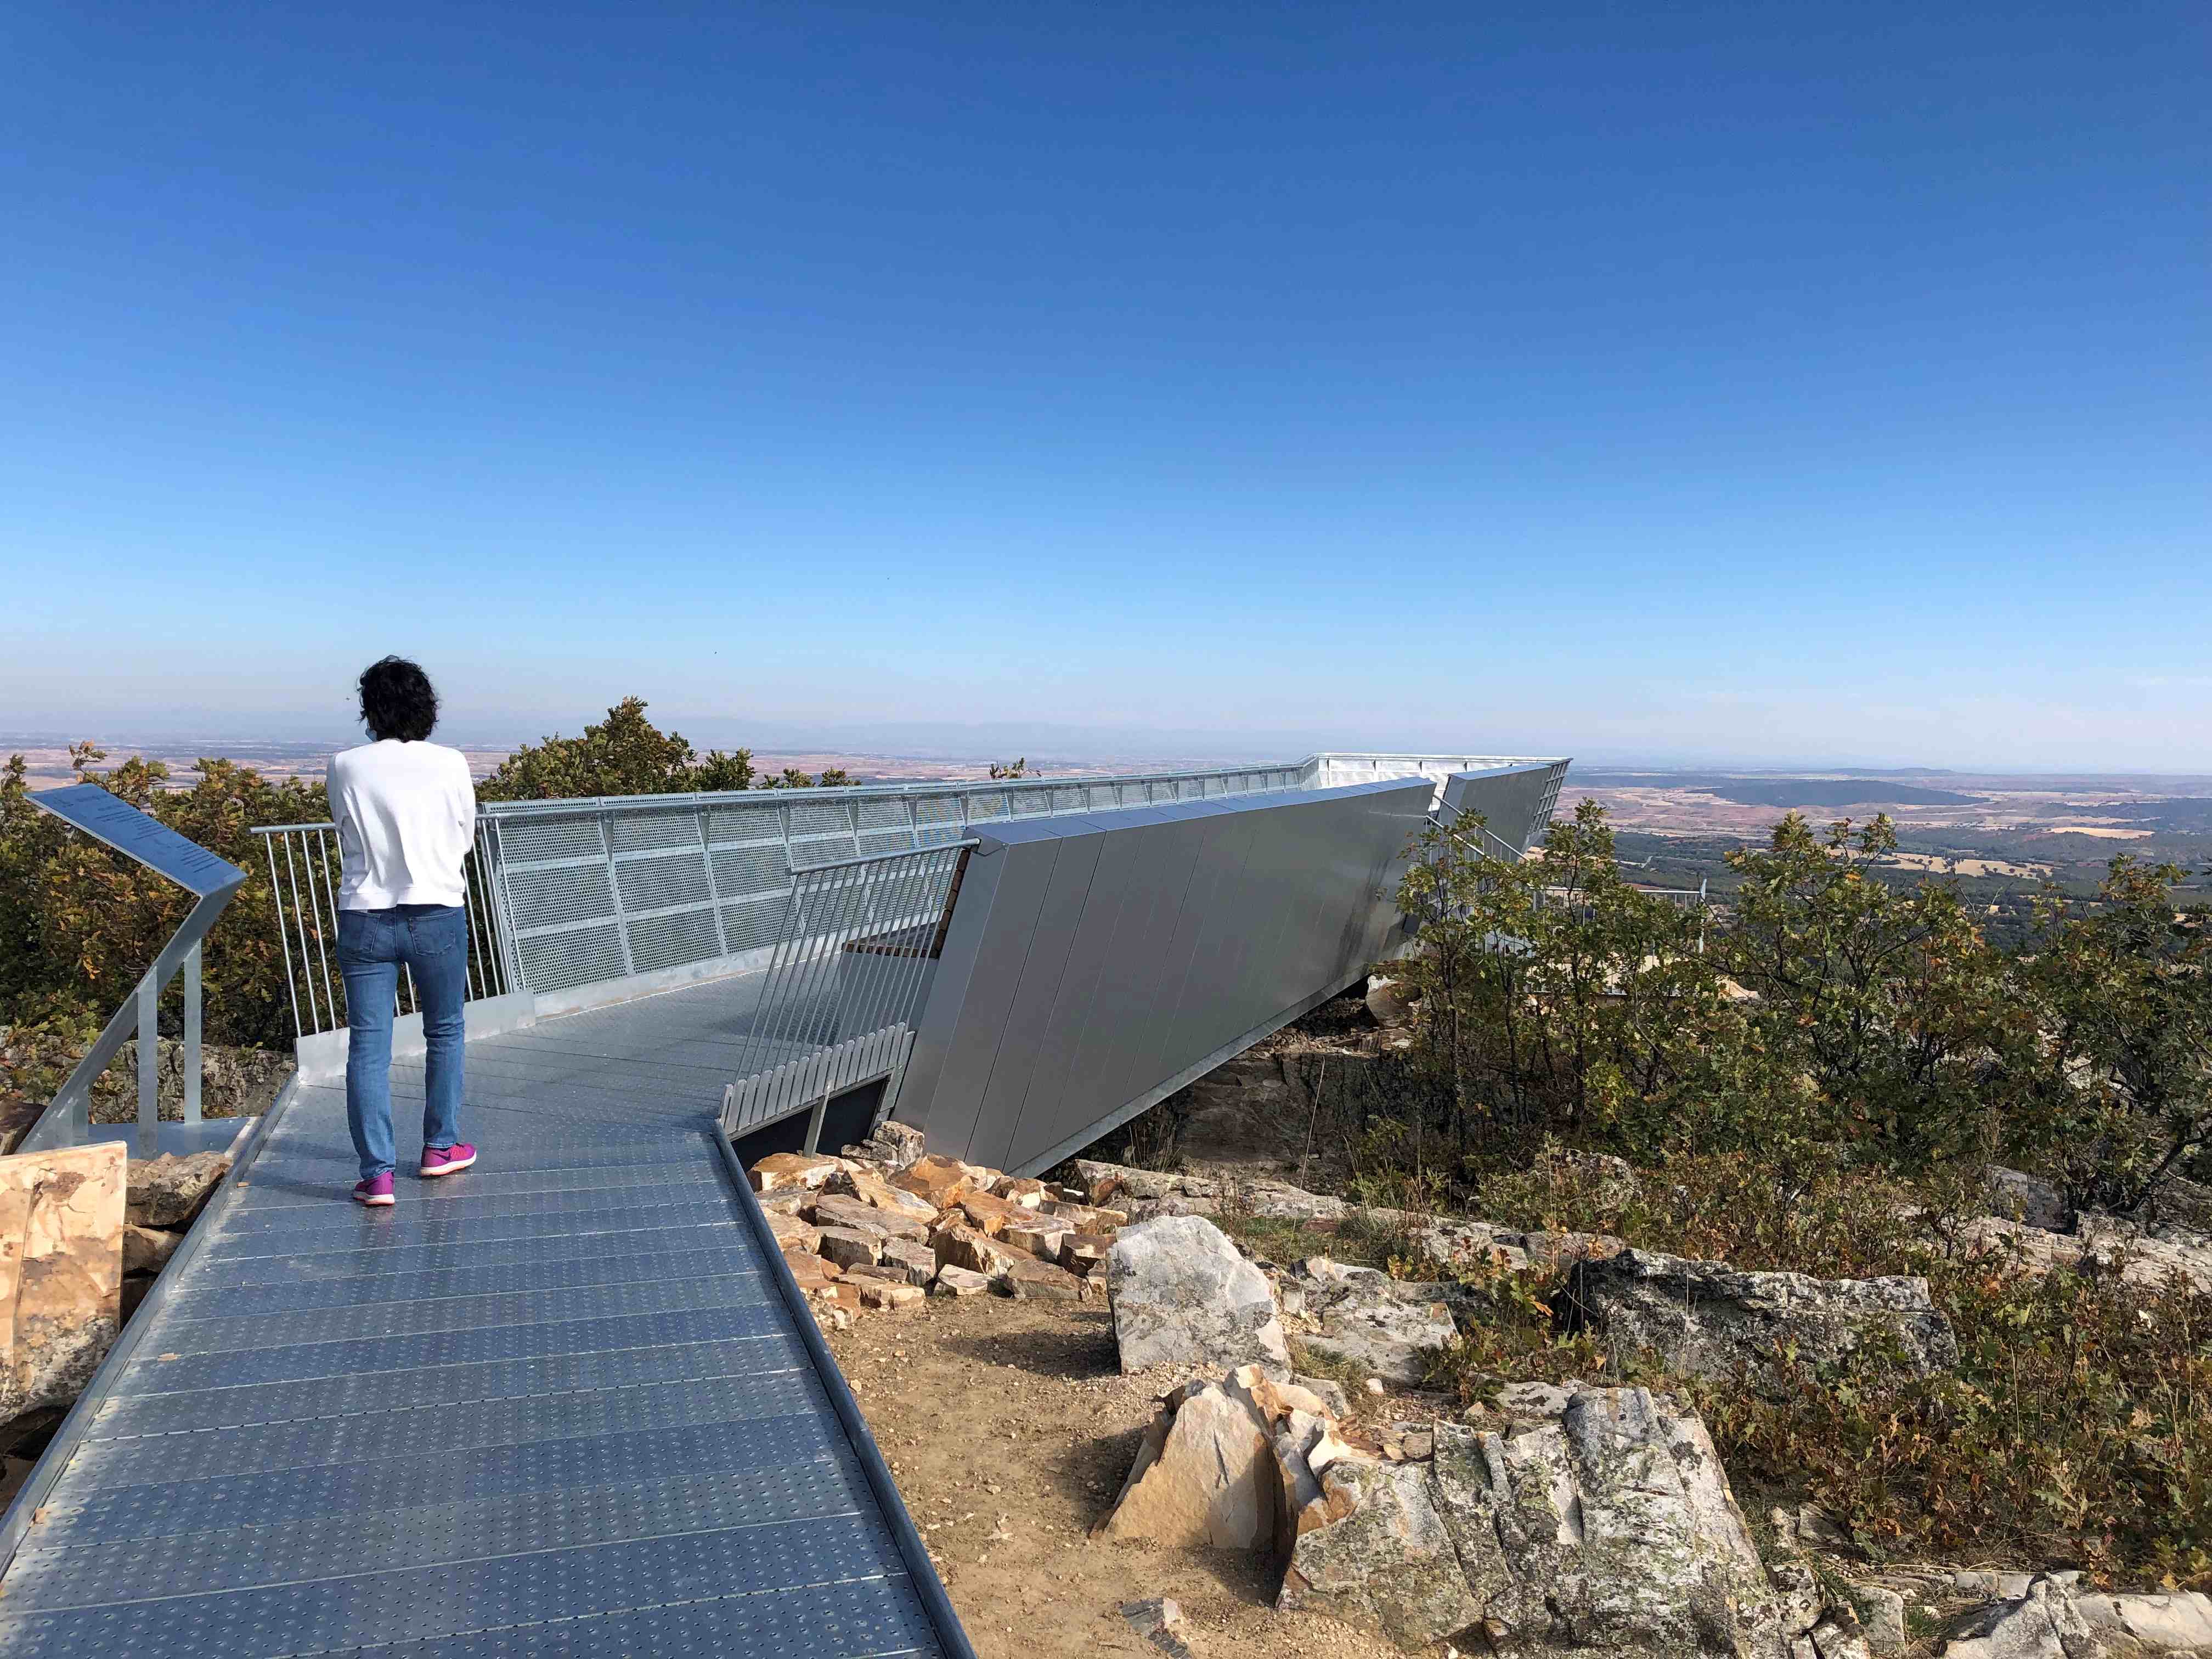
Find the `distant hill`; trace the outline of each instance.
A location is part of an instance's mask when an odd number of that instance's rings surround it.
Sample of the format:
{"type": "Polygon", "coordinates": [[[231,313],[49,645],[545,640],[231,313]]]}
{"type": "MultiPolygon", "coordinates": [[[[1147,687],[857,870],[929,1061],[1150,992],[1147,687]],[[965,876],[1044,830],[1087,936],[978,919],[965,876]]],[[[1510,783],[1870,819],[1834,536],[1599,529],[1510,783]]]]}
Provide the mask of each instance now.
{"type": "Polygon", "coordinates": [[[1779,807],[1806,806],[1827,807],[1885,805],[1971,805],[1985,798],[1980,796],[1876,779],[1811,779],[1764,781],[1735,781],[1709,786],[1711,792],[1724,800],[1744,805],[1779,807]]]}

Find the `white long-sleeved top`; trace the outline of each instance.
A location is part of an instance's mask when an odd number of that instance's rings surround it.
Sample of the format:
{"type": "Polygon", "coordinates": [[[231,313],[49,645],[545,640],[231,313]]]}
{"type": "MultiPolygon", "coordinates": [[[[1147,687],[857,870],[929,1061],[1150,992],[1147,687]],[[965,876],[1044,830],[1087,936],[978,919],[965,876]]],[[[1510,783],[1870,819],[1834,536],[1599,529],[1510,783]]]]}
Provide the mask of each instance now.
{"type": "Polygon", "coordinates": [[[473,842],[477,804],[466,759],[459,750],[428,742],[386,739],[343,751],[331,757],[326,774],[327,793],[341,846],[342,874],[337,908],[352,910],[383,909],[403,904],[461,905],[466,897],[462,861],[473,842]]]}

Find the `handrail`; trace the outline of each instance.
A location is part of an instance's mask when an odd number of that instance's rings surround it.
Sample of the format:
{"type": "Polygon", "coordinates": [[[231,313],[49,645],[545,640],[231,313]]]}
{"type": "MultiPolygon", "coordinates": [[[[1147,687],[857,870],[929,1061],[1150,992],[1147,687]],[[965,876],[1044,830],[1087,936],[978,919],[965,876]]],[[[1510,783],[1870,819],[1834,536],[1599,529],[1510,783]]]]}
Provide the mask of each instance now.
{"type": "Polygon", "coordinates": [[[19,1145],[21,1152],[83,1144],[89,1139],[91,1087],[135,1030],[137,1045],[137,1121],[142,1152],[150,1158],[159,1147],[158,1016],[160,999],[170,979],[182,974],[184,999],[181,1117],[190,1125],[202,1121],[203,946],[205,936],[246,878],[246,873],[94,783],[84,783],[30,794],[32,804],[193,894],[195,904],[125,1001],[110,1017],[89,1048],[19,1145]]]}

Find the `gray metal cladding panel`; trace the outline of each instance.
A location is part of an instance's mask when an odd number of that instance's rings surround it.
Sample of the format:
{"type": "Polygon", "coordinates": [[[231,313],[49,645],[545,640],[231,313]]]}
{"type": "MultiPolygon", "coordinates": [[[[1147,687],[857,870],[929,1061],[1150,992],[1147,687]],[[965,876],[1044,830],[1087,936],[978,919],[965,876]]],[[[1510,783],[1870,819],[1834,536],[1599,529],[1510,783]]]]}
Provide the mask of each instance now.
{"type": "Polygon", "coordinates": [[[613,849],[617,854],[651,849],[684,848],[696,848],[702,844],[700,816],[696,809],[689,805],[659,809],[630,809],[610,814],[609,823],[613,849]]]}
{"type": "Polygon", "coordinates": [[[1160,824],[1135,837],[1140,854],[1129,873],[1118,920],[1097,979],[1082,1036],[1071,1066],[1064,1109],[1079,1122],[1103,1117],[1166,1073],[1154,1069],[1164,1036],[1152,1018],[1152,991],[1157,988],[1162,960],[1187,894],[1200,843],[1223,820],[1208,815],[1160,824]],[[1139,1082],[1131,1085],[1132,1075],[1148,1073],[1139,1082]]]}
{"type": "Polygon", "coordinates": [[[1036,923],[1035,941],[1027,956],[1006,1022],[1010,1041],[1001,1043],[985,1089],[971,1145],[996,1161],[1005,1157],[1032,1089],[1042,1040],[1023,1041],[1021,1033],[1048,1033],[1051,1012],[1060,994],[1079,923],[1105,837],[1085,834],[1060,839],[1036,923]]]}
{"type": "MultiPolygon", "coordinates": [[[[964,932],[958,910],[940,978],[958,1008],[928,1013],[949,1032],[938,1072],[908,1079],[915,1106],[936,1149],[1018,1167],[1149,1096],[1223,1048],[1258,1036],[1361,969],[1376,928],[1376,886],[1425,806],[1428,785],[1416,780],[1329,792],[1260,791],[1065,820],[1060,859],[1079,838],[1100,843],[1071,939],[1061,948],[1072,901],[1028,899],[1019,912],[991,907],[964,932]],[[1008,1135],[1003,1103],[1019,1086],[1024,1104],[1008,1135]]],[[[987,862],[1004,857],[1013,869],[1040,854],[1012,830],[987,838],[987,862]]]]}
{"type": "Polygon", "coordinates": [[[624,908],[631,913],[708,902],[712,896],[705,856],[696,847],[686,851],[655,856],[627,857],[614,864],[624,908]]]}
{"type": "Polygon", "coordinates": [[[750,902],[726,905],[723,909],[724,927],[728,947],[733,953],[775,945],[788,909],[788,892],[780,891],[769,897],[750,902]]]}
{"type": "Polygon", "coordinates": [[[611,922],[556,933],[520,937],[515,943],[524,981],[534,992],[552,992],[623,975],[628,971],[618,926],[611,922]]]}
{"type": "Polygon", "coordinates": [[[505,883],[517,927],[528,929],[612,915],[614,909],[614,896],[606,864],[599,863],[539,869],[510,869],[505,883]]]}
{"type": "Polygon", "coordinates": [[[789,860],[793,869],[803,869],[854,859],[859,855],[858,840],[854,835],[801,837],[794,835],[789,848],[789,860]]]}
{"type": "Polygon", "coordinates": [[[783,892],[788,890],[789,876],[784,844],[781,841],[754,846],[717,848],[713,854],[714,878],[723,898],[772,891],[783,892]]]}
{"type": "Polygon", "coordinates": [[[721,954],[720,936],[712,908],[702,908],[631,921],[629,927],[632,965],[635,972],[645,973],[665,968],[712,960],[721,954]]]}
{"type": "Polygon", "coordinates": [[[0,1650],[72,1656],[128,1654],[151,1659],[245,1651],[312,1653],[443,1635],[459,1626],[496,1627],[574,1616],[579,1613],[886,1576],[903,1570],[882,1522],[872,1516],[834,1516],[450,1564],[432,1577],[416,1572],[337,1579],[0,1618],[0,1650]]]}
{"type": "MultiPolygon", "coordinates": [[[[1035,939],[1036,923],[1059,851],[1059,836],[1048,830],[1036,838],[1006,842],[996,854],[971,860],[962,893],[966,901],[969,884],[979,884],[988,900],[982,930],[968,957],[965,981],[953,986],[948,1002],[957,1022],[944,1042],[927,1116],[920,1125],[933,1140],[960,1148],[971,1146],[981,1104],[1006,1024],[1009,1009],[1035,939]]],[[[939,999],[937,988],[948,983],[940,963],[921,1033],[929,1036],[939,999]]]]}
{"type": "Polygon", "coordinates": [[[1556,799],[1553,772],[1562,769],[1548,765],[1451,774],[1443,789],[1443,820],[1449,823],[1463,812],[1480,813],[1491,834],[1523,851],[1545,827],[1537,821],[1547,796],[1556,799]]]}
{"type": "Polygon", "coordinates": [[[1073,1119],[1061,1103],[1080,1083],[1074,1068],[1103,969],[1121,922],[1124,896],[1141,846],[1134,834],[1115,836],[1091,831],[1083,837],[1089,845],[1083,902],[1060,954],[1062,963],[1058,984],[1040,1017],[1034,1004],[1024,1004],[1024,1024],[1003,1031],[998,1047],[1002,1063],[1009,1063],[1015,1054],[1024,1055],[1030,1074],[1020,1111],[1006,1139],[1009,1146],[1024,1140],[1040,1111],[1056,1121],[1073,1119]]]}
{"type": "Polygon", "coordinates": [[[599,820],[593,816],[502,818],[498,834],[501,854],[508,865],[562,859],[604,857],[605,849],[599,820]]]}

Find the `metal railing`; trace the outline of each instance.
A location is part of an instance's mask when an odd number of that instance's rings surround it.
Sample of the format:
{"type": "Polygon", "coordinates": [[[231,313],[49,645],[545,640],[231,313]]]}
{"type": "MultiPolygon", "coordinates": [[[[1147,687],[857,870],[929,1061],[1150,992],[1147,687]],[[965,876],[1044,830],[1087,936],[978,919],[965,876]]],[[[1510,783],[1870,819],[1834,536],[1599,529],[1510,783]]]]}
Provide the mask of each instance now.
{"type": "MultiPolygon", "coordinates": [[[[258,827],[251,832],[263,839],[296,1035],[303,1036],[344,1029],[347,1024],[343,977],[337,962],[337,914],[342,863],[335,824],[328,823],[258,827]]],[[[464,860],[470,939],[467,995],[471,1001],[500,996],[513,988],[500,904],[491,887],[498,867],[496,823],[481,822],[473,850],[464,860]]],[[[421,1011],[410,974],[403,965],[396,995],[396,1012],[403,1016],[421,1011]]]]}
{"type": "Polygon", "coordinates": [[[974,840],[818,866],[794,873],[784,923],[763,981],[734,1082],[726,1090],[721,1125],[732,1136],[807,1110],[819,1110],[832,1095],[877,1078],[894,1077],[906,1061],[974,840]]]}
{"type": "MultiPolygon", "coordinates": [[[[960,842],[975,828],[1034,817],[1075,814],[1420,775],[1439,781],[1453,770],[1512,763],[1498,757],[1321,754],[1289,763],[1120,775],[484,803],[469,886],[471,924],[483,947],[471,964],[471,998],[527,992],[541,997],[628,978],[759,967],[780,942],[797,872],[848,860],[960,842]]],[[[343,1029],[343,997],[331,962],[337,858],[330,823],[264,827],[298,1036],[343,1029]]]]}

